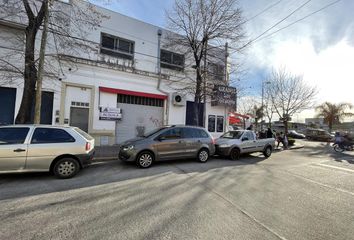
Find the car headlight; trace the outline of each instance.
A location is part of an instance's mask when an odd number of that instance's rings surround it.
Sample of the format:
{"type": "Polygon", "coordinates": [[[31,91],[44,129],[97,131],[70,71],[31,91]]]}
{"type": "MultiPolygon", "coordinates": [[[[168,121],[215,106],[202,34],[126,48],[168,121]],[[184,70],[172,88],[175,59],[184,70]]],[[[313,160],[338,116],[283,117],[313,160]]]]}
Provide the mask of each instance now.
{"type": "Polygon", "coordinates": [[[222,144],[218,146],[221,148],[227,148],[231,146],[232,145],[226,144],[222,144]]]}
{"type": "Polygon", "coordinates": [[[130,146],[123,147],[124,152],[125,151],[128,151],[134,149],[134,145],[130,145],[130,146]]]}

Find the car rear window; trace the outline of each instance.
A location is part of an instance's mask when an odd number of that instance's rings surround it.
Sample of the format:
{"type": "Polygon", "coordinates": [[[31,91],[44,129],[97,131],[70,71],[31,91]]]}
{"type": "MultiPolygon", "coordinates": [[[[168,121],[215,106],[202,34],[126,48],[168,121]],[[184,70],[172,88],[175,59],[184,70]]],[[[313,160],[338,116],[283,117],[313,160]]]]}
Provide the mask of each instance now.
{"type": "Polygon", "coordinates": [[[88,140],[92,140],[94,138],[87,133],[79,128],[76,127],[73,129],[86,139],[88,140]]]}
{"type": "Polygon", "coordinates": [[[36,128],[33,135],[31,142],[31,143],[35,144],[44,143],[58,143],[75,142],[75,140],[69,133],[62,129],[54,128],[36,128]]]}
{"type": "Polygon", "coordinates": [[[0,143],[1,145],[12,144],[23,144],[29,131],[29,128],[26,127],[22,128],[18,127],[14,127],[16,128],[0,128],[0,143]]]}

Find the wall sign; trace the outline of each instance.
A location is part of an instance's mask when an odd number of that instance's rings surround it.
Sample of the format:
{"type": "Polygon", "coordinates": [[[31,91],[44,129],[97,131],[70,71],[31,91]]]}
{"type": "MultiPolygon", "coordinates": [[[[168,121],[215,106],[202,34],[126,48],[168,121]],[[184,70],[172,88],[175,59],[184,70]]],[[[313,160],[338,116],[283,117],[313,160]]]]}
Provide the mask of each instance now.
{"type": "Polygon", "coordinates": [[[121,109],[120,108],[104,107],[100,107],[99,118],[99,120],[106,120],[113,121],[120,120],[122,117],[121,109]]]}
{"type": "Polygon", "coordinates": [[[236,107],[236,96],[237,92],[236,88],[227,86],[217,85],[214,88],[211,104],[213,105],[211,106],[217,106],[221,105],[230,107],[235,109],[236,107]]]}

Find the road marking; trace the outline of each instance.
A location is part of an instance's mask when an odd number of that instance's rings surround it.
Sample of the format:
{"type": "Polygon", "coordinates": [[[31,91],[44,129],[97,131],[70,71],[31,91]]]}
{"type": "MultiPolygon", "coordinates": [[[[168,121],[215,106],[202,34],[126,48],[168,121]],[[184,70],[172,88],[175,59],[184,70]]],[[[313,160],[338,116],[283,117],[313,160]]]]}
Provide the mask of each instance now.
{"type": "Polygon", "coordinates": [[[319,185],[325,187],[339,191],[354,196],[354,193],[340,188],[335,187],[322,183],[319,182],[306,177],[302,176],[298,174],[292,173],[288,171],[285,170],[280,172],[288,173],[288,174],[302,179],[319,185]]]}
{"type": "Polygon", "coordinates": [[[322,167],[335,169],[348,172],[353,173],[354,173],[354,170],[346,168],[334,166],[321,163],[317,163],[312,165],[320,166],[322,167]]]}

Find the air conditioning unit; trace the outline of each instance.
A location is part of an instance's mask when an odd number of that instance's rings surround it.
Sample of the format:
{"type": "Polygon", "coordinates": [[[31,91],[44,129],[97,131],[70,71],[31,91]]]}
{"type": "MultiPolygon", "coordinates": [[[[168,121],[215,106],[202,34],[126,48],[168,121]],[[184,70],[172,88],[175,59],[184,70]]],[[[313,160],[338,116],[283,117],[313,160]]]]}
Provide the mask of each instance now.
{"type": "Polygon", "coordinates": [[[186,101],[185,96],[179,93],[173,93],[172,95],[172,99],[173,105],[178,106],[184,106],[186,105],[186,101]]]}

